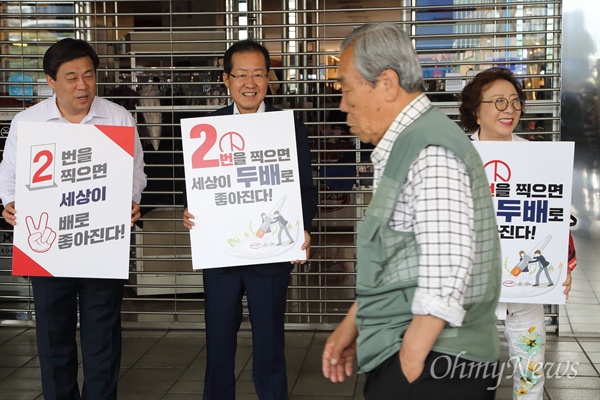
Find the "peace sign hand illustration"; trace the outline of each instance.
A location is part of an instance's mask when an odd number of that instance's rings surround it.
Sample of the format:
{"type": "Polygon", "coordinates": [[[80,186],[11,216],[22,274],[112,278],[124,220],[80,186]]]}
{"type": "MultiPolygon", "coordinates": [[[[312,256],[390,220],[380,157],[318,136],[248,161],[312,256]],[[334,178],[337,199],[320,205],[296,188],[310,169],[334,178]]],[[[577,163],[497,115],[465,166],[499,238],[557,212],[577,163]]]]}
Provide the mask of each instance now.
{"type": "Polygon", "coordinates": [[[28,242],[31,249],[38,253],[44,253],[50,249],[57,236],[57,234],[51,228],[47,226],[48,222],[48,213],[44,212],[40,215],[38,226],[36,226],[32,216],[26,216],[26,225],[29,233],[28,242]]]}

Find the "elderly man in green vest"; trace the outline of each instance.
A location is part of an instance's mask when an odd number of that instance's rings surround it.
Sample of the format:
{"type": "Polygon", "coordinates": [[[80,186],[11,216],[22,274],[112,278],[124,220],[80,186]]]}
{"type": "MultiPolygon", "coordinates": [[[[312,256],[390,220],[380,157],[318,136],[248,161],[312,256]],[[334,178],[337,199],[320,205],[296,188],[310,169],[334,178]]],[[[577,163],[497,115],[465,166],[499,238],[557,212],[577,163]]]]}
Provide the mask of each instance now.
{"type": "Polygon", "coordinates": [[[338,78],[342,91],[341,111],[347,112],[347,123],[360,140],[376,145],[371,157],[374,167],[374,195],[358,230],[356,301],[340,325],[327,340],[322,357],[323,374],[333,382],[341,382],[352,373],[353,357],[357,355],[359,371],[366,374],[364,397],[369,399],[493,399],[495,394],[499,340],[494,312],[500,289],[500,246],[491,196],[481,159],[463,131],[432,104],[422,92],[422,71],[408,35],[395,24],[385,23],[364,26],[352,32],[342,44],[338,78]]]}

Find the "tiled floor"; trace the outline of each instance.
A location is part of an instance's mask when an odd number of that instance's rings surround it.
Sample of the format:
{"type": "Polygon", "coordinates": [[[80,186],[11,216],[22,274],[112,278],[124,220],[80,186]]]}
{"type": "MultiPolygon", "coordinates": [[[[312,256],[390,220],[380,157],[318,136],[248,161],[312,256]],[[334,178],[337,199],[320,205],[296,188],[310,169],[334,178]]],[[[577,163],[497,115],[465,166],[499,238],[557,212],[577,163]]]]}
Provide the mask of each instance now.
{"type": "MultiPolygon", "coordinates": [[[[549,334],[547,342],[545,400],[596,400],[600,398],[600,201],[598,189],[598,162],[595,157],[592,168],[577,166],[574,174],[573,213],[580,219],[573,231],[576,243],[579,265],[575,271],[571,297],[566,305],[559,308],[559,333],[549,334]]],[[[121,377],[119,385],[119,400],[176,400],[199,399],[202,393],[205,358],[204,332],[200,330],[125,330],[121,377]]],[[[320,371],[320,358],[323,345],[329,332],[288,331],[286,345],[290,400],[348,400],[361,399],[362,377],[354,377],[341,384],[333,384],[324,379],[320,371]]],[[[0,400],[38,400],[42,399],[34,328],[11,326],[11,321],[0,321],[0,400]]],[[[238,400],[256,399],[252,383],[252,353],[250,332],[240,331],[236,367],[238,400]]],[[[510,368],[505,368],[496,396],[497,400],[511,400],[510,368]]],[[[502,361],[508,360],[507,344],[502,337],[502,361]]]]}
{"type": "MultiPolygon", "coordinates": [[[[202,391],[205,355],[204,332],[187,330],[125,330],[124,335],[124,350],[119,390],[119,400],[176,400],[199,399],[202,391]]],[[[546,385],[546,400],[583,400],[600,398],[600,337],[549,336],[547,346],[548,377],[546,385]]],[[[320,370],[320,354],[328,332],[287,332],[288,376],[291,400],[315,400],[319,399],[346,400],[361,399],[363,377],[354,377],[341,384],[330,383],[322,377],[320,370]]],[[[27,400],[42,399],[38,359],[36,353],[34,328],[2,327],[0,331],[0,400],[27,400]]],[[[238,400],[256,399],[252,382],[250,333],[241,331],[236,366],[238,400]]],[[[496,396],[498,400],[511,399],[510,379],[505,378],[511,371],[506,368],[496,396]]],[[[509,359],[504,341],[502,347],[503,360],[509,359]]]]}
{"type": "Polygon", "coordinates": [[[591,232],[587,231],[579,232],[576,228],[573,233],[577,251],[578,266],[573,272],[573,282],[570,297],[565,306],[560,306],[559,333],[563,335],[591,336],[596,337],[600,336],[600,238],[599,228],[591,232]]]}
{"type": "MultiPolygon", "coordinates": [[[[600,398],[600,259],[597,229],[576,231],[575,238],[577,244],[579,265],[574,274],[573,288],[567,305],[559,307],[559,334],[549,334],[547,344],[547,382],[545,386],[545,400],[583,400],[600,398]]],[[[119,400],[175,400],[198,399],[202,391],[205,359],[204,331],[198,330],[132,330],[124,330],[124,349],[119,390],[119,400]]],[[[330,384],[320,373],[320,354],[329,332],[288,331],[286,344],[290,400],[352,400],[361,398],[363,377],[354,377],[341,384],[330,384]]],[[[0,328],[0,400],[42,400],[34,328],[20,327],[2,324],[0,328]]],[[[240,334],[236,366],[238,400],[256,399],[252,382],[252,353],[250,332],[243,330],[240,334]]],[[[495,398],[501,400],[512,400],[509,375],[511,371],[507,366],[495,398]]],[[[506,342],[501,334],[503,361],[508,359],[506,342]]]]}

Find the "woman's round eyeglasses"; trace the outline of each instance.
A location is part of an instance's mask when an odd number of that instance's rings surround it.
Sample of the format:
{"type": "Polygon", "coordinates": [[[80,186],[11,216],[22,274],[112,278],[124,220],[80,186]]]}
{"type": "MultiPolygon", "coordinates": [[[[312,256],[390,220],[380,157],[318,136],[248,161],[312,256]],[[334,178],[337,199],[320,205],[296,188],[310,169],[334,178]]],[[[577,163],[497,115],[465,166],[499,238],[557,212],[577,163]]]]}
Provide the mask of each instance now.
{"type": "Polygon", "coordinates": [[[505,98],[498,98],[495,100],[485,101],[481,101],[481,103],[493,103],[498,111],[504,111],[508,108],[509,104],[510,103],[515,111],[521,111],[523,107],[523,100],[519,98],[516,98],[512,100],[509,100],[505,98]]]}

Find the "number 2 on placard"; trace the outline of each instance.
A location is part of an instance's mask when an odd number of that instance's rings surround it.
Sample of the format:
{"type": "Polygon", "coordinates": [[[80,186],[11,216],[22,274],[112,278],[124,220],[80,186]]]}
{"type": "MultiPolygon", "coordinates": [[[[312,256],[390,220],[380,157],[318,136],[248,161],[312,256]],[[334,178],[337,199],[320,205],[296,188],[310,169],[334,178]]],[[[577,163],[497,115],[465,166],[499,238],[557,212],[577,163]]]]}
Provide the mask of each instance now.
{"type": "Polygon", "coordinates": [[[56,151],[55,144],[51,143],[46,144],[32,145],[30,151],[30,162],[29,183],[28,188],[31,190],[40,189],[55,186],[55,158],[56,151]]]}
{"type": "Polygon", "coordinates": [[[42,157],[44,157],[45,161],[42,166],[37,169],[32,178],[31,184],[33,184],[45,181],[52,180],[52,173],[41,175],[53,164],[53,154],[48,150],[42,150],[36,154],[33,159],[34,164],[39,162],[42,157]]]}
{"type": "Polygon", "coordinates": [[[190,138],[193,139],[201,138],[204,134],[205,140],[192,155],[192,169],[204,168],[219,167],[219,159],[209,159],[205,158],[208,153],[215,144],[217,140],[217,131],[211,124],[198,124],[193,127],[190,132],[190,138]]]}

